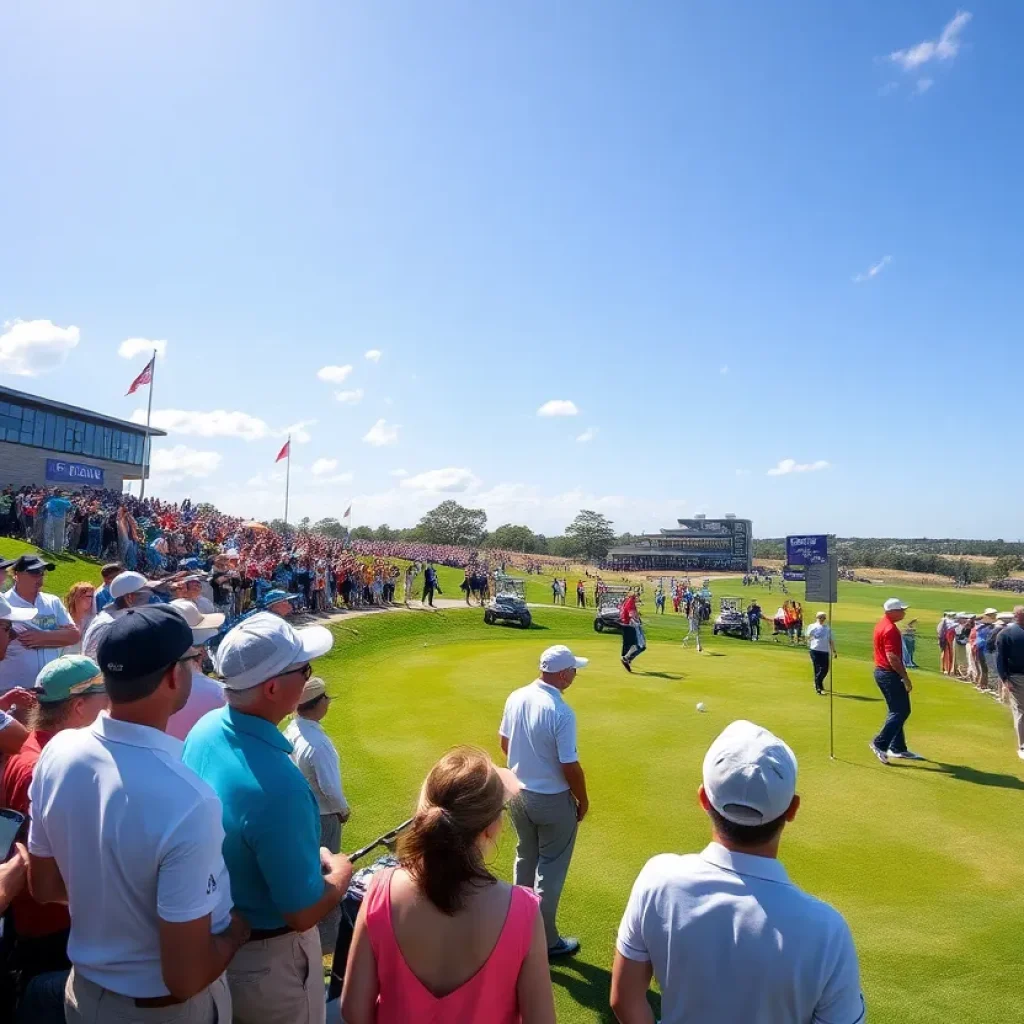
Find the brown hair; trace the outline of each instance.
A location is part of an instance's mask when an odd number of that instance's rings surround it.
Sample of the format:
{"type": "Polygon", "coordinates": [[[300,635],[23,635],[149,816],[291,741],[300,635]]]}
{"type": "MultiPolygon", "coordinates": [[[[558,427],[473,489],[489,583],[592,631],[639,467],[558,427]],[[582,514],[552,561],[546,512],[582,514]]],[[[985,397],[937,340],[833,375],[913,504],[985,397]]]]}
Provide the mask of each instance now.
{"type": "Polygon", "coordinates": [[[506,800],[505,788],[488,755],[479,748],[463,746],[449,751],[431,770],[423,786],[416,815],[399,842],[398,858],[437,910],[452,916],[463,907],[466,885],[495,883],[496,879],[484,865],[476,840],[500,815],[506,800]]]}

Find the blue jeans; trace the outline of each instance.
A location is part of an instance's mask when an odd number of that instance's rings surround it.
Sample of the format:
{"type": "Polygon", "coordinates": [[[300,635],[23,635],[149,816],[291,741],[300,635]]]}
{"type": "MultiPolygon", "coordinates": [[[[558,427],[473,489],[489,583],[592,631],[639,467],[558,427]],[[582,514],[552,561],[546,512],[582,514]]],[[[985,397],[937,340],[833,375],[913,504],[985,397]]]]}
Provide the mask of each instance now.
{"type": "Polygon", "coordinates": [[[28,983],[18,1009],[16,1024],[65,1024],[64,998],[65,986],[70,972],[65,970],[47,972],[33,977],[28,983]]]}
{"type": "Polygon", "coordinates": [[[906,752],[907,746],[904,731],[904,725],[911,713],[910,696],[900,676],[895,672],[875,667],[874,678],[886,701],[888,714],[881,730],[873,741],[876,748],[883,751],[906,752]]]}
{"type": "Polygon", "coordinates": [[[102,552],[102,524],[89,522],[88,531],[88,537],[87,554],[98,559],[102,552]]]}

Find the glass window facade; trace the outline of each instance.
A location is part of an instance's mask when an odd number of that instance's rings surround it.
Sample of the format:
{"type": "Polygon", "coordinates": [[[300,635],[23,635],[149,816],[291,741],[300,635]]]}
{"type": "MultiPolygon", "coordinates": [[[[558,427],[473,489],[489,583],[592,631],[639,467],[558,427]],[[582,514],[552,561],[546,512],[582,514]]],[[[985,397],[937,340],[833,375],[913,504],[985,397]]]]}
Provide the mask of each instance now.
{"type": "Polygon", "coordinates": [[[44,448],[63,453],[103,459],[138,466],[143,464],[143,435],[139,432],[98,425],[72,416],[32,408],[11,402],[0,401],[0,441],[44,448]]]}

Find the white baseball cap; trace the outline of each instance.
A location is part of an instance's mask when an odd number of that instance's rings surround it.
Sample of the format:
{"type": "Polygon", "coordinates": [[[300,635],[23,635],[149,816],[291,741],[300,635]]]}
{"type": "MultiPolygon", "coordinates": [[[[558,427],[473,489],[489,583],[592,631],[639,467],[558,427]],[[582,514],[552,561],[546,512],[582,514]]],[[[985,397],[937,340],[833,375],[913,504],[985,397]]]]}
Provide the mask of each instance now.
{"type": "Polygon", "coordinates": [[[281,617],[269,612],[258,612],[241,622],[229,631],[217,650],[214,660],[215,669],[223,678],[225,688],[233,690],[246,690],[325,655],[333,647],[334,636],[326,627],[316,626],[294,629],[281,617]]]}
{"type": "Polygon", "coordinates": [[[3,594],[0,594],[0,620],[4,620],[14,622],[21,622],[28,621],[34,618],[38,615],[38,611],[35,607],[27,608],[20,608],[12,607],[3,594]]]}
{"type": "Polygon", "coordinates": [[[827,612],[821,610],[816,613],[816,618],[827,618],[827,612]]]}
{"type": "Polygon", "coordinates": [[[109,591],[112,598],[116,599],[121,598],[145,589],[151,589],[160,585],[159,581],[150,581],[140,573],[132,571],[126,571],[121,573],[112,580],[109,586],[109,591]]]}
{"type": "Polygon", "coordinates": [[[797,761],[794,753],[786,743],[767,730],[749,721],[739,720],[728,725],[710,746],[703,763],[703,786],[709,801],[718,813],[731,822],[742,825],[761,825],[778,819],[788,810],[796,791],[797,761]]]}
{"type": "Polygon", "coordinates": [[[193,632],[193,639],[196,644],[203,644],[214,637],[225,620],[225,615],[221,613],[202,614],[194,603],[186,599],[177,599],[170,602],[170,606],[179,611],[188,623],[193,632]]]}
{"type": "Polygon", "coordinates": [[[998,614],[996,608],[989,607],[984,610],[984,615],[993,617],[998,614]]]}
{"type": "Polygon", "coordinates": [[[905,610],[910,606],[896,598],[890,598],[885,601],[883,605],[884,611],[888,612],[898,610],[905,610]]]}
{"type": "Polygon", "coordinates": [[[563,645],[557,645],[549,648],[542,653],[540,660],[540,672],[554,674],[571,668],[580,669],[585,668],[589,663],[589,659],[576,657],[569,648],[563,645]]]}

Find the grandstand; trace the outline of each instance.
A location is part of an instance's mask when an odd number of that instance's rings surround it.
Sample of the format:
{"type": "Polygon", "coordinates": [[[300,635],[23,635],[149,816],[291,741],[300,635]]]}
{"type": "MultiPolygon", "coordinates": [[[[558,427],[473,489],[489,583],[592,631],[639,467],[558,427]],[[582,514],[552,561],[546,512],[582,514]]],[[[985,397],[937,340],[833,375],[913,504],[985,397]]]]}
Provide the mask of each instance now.
{"type": "Polygon", "coordinates": [[[609,551],[605,563],[607,569],[619,571],[662,571],[673,572],[732,571],[744,573],[751,571],[753,562],[752,521],[729,514],[720,519],[709,519],[702,515],[689,519],[679,519],[677,527],[662,529],[658,534],[645,534],[631,544],[615,547],[609,551]]]}

